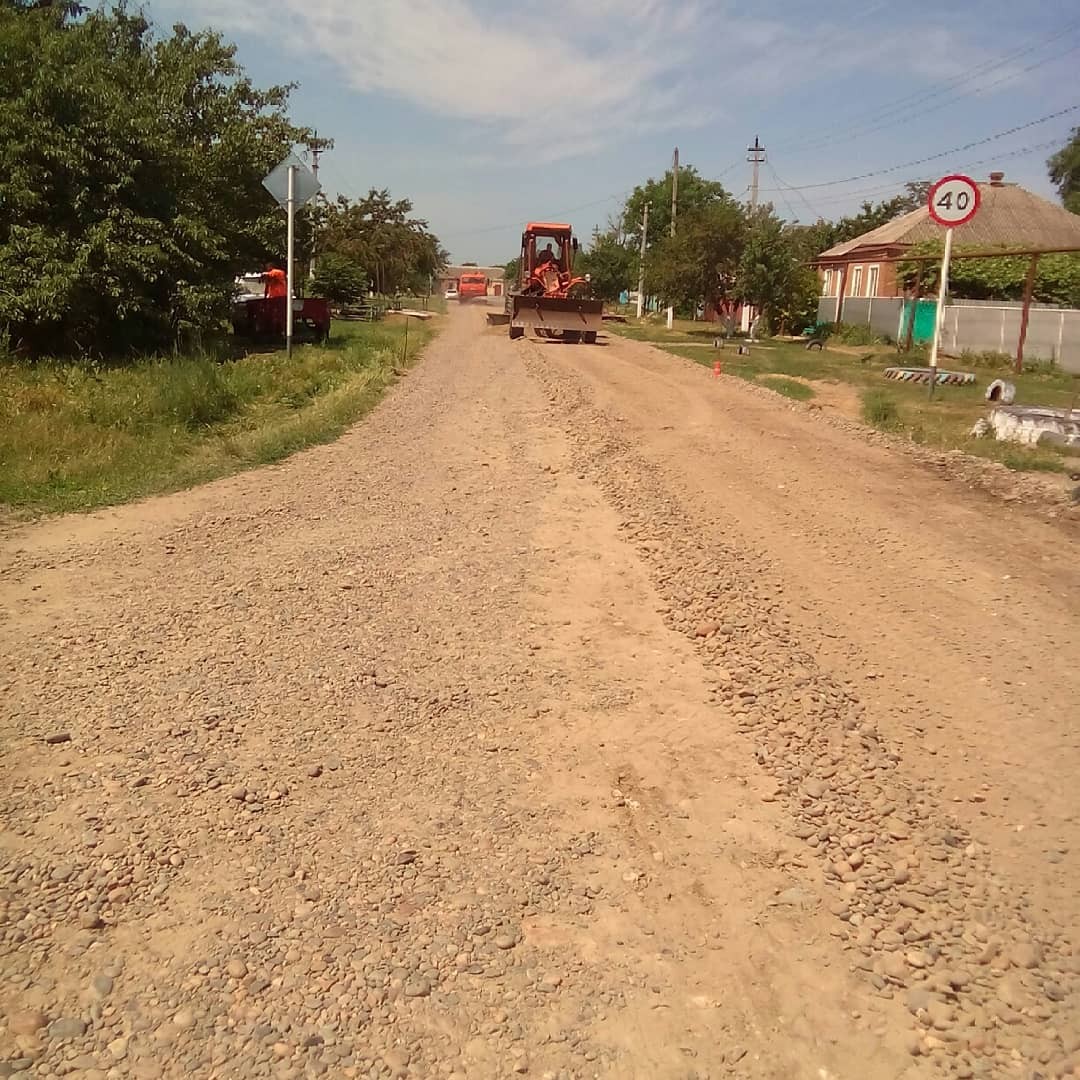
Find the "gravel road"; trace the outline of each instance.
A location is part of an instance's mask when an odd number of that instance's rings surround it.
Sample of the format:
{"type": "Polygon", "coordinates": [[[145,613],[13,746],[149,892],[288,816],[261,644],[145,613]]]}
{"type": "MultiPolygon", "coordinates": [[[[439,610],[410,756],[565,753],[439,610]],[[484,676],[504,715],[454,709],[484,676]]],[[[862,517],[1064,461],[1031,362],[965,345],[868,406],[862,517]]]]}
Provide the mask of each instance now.
{"type": "Polygon", "coordinates": [[[508,339],[464,307],[382,405],[345,437],[276,466],[129,507],[6,530],[0,578],[0,1078],[482,1077],[875,1080],[930,1077],[1059,1077],[1080,1074],[1080,881],[1076,778],[1080,773],[1080,572],[1071,522],[1044,519],[766,392],[628,340],[581,348],[508,339]]]}

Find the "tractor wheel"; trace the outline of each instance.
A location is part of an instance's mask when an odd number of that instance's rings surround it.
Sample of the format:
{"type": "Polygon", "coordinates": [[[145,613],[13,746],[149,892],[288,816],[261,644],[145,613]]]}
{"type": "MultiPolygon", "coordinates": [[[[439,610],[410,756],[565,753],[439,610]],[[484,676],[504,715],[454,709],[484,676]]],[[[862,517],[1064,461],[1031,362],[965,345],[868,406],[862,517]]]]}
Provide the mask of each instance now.
{"type": "Polygon", "coordinates": [[[597,340],[597,331],[587,331],[582,334],[582,339],[585,344],[595,344],[597,340]]]}
{"type": "Polygon", "coordinates": [[[509,336],[510,340],[516,340],[523,337],[525,331],[524,327],[519,327],[511,326],[509,329],[509,336]]]}

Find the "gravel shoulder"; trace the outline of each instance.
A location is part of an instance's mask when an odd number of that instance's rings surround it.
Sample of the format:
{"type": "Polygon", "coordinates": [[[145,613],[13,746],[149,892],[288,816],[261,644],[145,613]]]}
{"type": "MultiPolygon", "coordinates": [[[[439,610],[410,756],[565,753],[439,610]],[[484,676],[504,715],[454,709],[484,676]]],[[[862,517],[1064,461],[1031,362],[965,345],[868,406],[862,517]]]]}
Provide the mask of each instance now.
{"type": "Polygon", "coordinates": [[[1077,751],[1063,708],[1075,698],[1076,582],[1054,526],[1015,515],[1009,537],[968,492],[932,507],[919,485],[942,485],[905,465],[913,489],[890,482],[885,451],[836,467],[828,441],[847,437],[754,392],[713,388],[706,373],[631,342],[579,350],[508,341],[471,308],[455,312],[420,364],[364,422],[334,444],[183,494],[7,532],[0,572],[0,970],[0,1075],[19,1077],[653,1077],[850,1078],[1063,1075],[1078,1051],[1074,821],[1066,783],[1077,751]],[[1005,604],[1001,545],[1026,556],[1024,603],[1005,604]],[[933,663],[918,636],[932,623],[941,652],[933,663]],[[966,556],[942,554],[947,538],[967,541],[966,556]]]}

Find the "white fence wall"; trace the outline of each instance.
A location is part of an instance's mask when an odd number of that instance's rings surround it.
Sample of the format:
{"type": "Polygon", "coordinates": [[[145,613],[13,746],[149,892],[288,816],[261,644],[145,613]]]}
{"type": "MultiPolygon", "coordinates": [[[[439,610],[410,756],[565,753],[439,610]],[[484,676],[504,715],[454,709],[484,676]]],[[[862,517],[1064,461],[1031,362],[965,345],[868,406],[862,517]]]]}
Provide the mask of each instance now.
{"type": "MultiPolygon", "coordinates": [[[[1015,355],[1018,340],[1022,308],[1020,303],[964,300],[947,305],[944,316],[942,346],[946,352],[957,354],[965,350],[978,351],[990,350],[1015,355]]],[[[1080,374],[1080,310],[1032,304],[1024,351],[1025,359],[1051,360],[1067,371],[1080,374]]]]}
{"type": "MultiPolygon", "coordinates": [[[[1018,342],[1022,303],[1013,302],[962,300],[946,305],[943,325],[942,350],[947,354],[958,355],[964,351],[998,351],[1014,356],[1018,342]]],[[[1080,375],[1080,310],[1032,304],[1025,346],[1025,359],[1053,361],[1064,370],[1080,375]]],[[[900,329],[903,300],[899,298],[849,298],[844,299],[842,320],[845,324],[870,326],[876,333],[895,340],[900,329]]],[[[820,322],[831,322],[835,317],[836,297],[823,297],[819,299],[818,318],[820,322]]]]}

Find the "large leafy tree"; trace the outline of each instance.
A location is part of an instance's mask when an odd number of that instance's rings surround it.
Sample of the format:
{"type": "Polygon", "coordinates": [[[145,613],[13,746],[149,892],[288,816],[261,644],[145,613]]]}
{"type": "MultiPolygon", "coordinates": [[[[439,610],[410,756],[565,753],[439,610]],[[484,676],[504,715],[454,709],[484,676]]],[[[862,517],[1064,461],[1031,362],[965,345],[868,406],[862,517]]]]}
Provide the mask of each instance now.
{"type": "Polygon", "coordinates": [[[213,32],[193,33],[178,25],[167,36],[155,37],[147,20],[121,6],[82,14],[70,5],[27,5],[0,0],[0,329],[31,355],[80,352],[101,354],[168,347],[186,332],[216,325],[227,310],[234,276],[284,254],[284,216],[260,185],[264,174],[308,133],[290,122],[286,110],[289,87],[256,88],[236,61],[234,48],[213,32]]]}
{"type": "MultiPolygon", "coordinates": [[[[652,178],[636,187],[625,203],[622,220],[626,236],[635,250],[640,246],[644,208],[648,203],[649,213],[647,241],[650,247],[670,235],[673,174],[669,169],[661,179],[652,178]]],[[[676,224],[678,231],[685,216],[692,218],[710,207],[730,202],[730,197],[721,183],[701,177],[694,166],[680,166],[678,177],[678,202],[676,224]]]]}
{"type": "Polygon", "coordinates": [[[769,205],[749,212],[746,219],[745,237],[738,265],[737,290],[741,299],[757,307],[769,328],[781,332],[806,326],[816,313],[819,285],[817,274],[806,265],[804,244],[805,239],[798,230],[787,227],[778,219],[769,205]]]}
{"type": "Polygon", "coordinates": [[[591,281],[591,289],[594,296],[609,301],[617,301],[621,293],[632,288],[636,278],[638,261],[637,254],[614,230],[595,236],[588,249],[581,253],[575,265],[575,273],[579,275],[589,274],[591,281]]]}
{"type": "Polygon", "coordinates": [[[408,199],[393,200],[387,190],[371,189],[366,196],[355,200],[340,195],[335,202],[324,205],[319,212],[317,245],[321,258],[326,253],[337,254],[364,268],[376,292],[387,294],[426,287],[430,278],[441,270],[449,258],[426,221],[412,217],[412,204],[408,199]]]}
{"type": "Polygon", "coordinates": [[[1073,129],[1069,142],[1049,159],[1048,164],[1050,178],[1056,186],[1066,208],[1075,213],[1080,214],[1080,126],[1073,129]]]}
{"type": "Polygon", "coordinates": [[[742,208],[730,198],[707,203],[679,214],[675,236],[663,236],[651,247],[646,260],[646,279],[648,292],[681,309],[693,309],[700,303],[711,303],[719,307],[722,301],[733,298],[744,239],[744,217],[742,208]]]}

